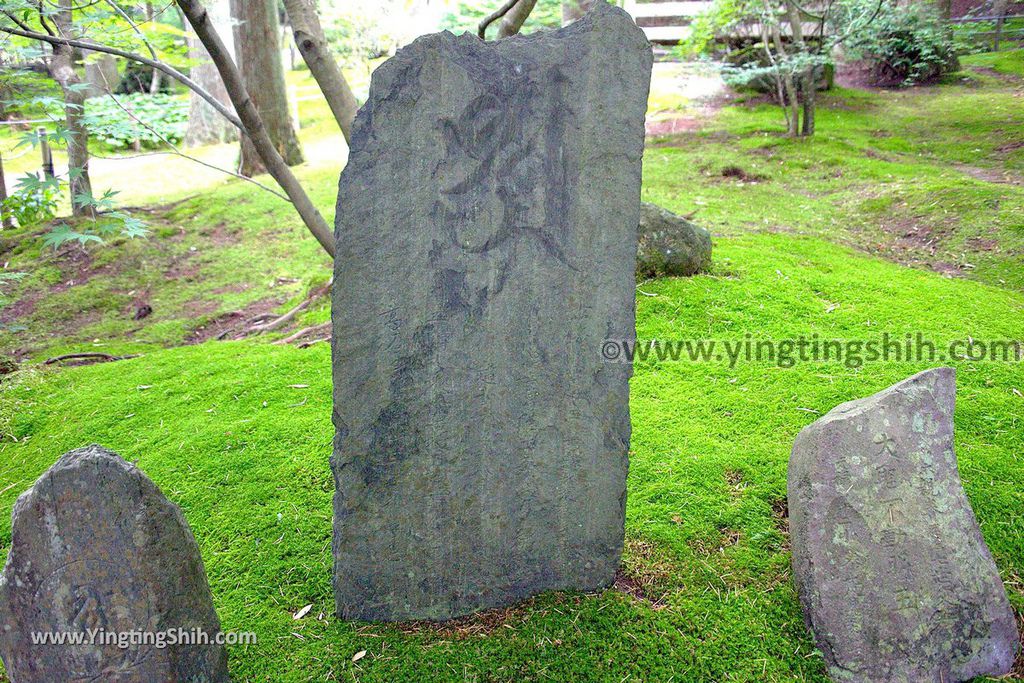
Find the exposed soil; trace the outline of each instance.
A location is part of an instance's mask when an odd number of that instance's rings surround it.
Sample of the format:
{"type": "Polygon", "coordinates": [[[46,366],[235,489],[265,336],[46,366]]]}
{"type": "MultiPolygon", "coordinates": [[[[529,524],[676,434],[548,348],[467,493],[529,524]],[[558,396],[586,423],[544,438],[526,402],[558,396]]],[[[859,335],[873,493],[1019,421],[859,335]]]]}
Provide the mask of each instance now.
{"type": "Polygon", "coordinates": [[[657,121],[648,121],[645,125],[645,132],[648,137],[662,136],[695,131],[700,129],[701,123],[696,117],[690,116],[669,119],[657,121]]]}
{"type": "Polygon", "coordinates": [[[984,168],[961,164],[958,164],[954,167],[961,172],[975,179],[987,182],[1002,184],[1008,184],[1018,186],[1024,186],[1024,177],[1019,176],[1011,172],[994,168],[984,168]]]}
{"type": "Polygon", "coordinates": [[[1024,78],[1016,75],[1000,72],[991,67],[983,66],[969,66],[969,70],[996,78],[1007,83],[1016,84],[1024,84],[1024,78]]]}
{"type": "Polygon", "coordinates": [[[614,589],[625,594],[638,601],[646,603],[654,609],[662,609],[666,606],[664,602],[665,595],[655,596],[649,593],[649,586],[645,586],[643,582],[639,577],[627,575],[623,569],[620,569],[615,578],[614,585],[614,589]]]}
{"type": "Polygon", "coordinates": [[[768,179],[765,175],[749,172],[738,166],[734,165],[730,165],[723,168],[720,173],[722,177],[739,181],[745,183],[755,183],[762,182],[768,179]]]}
{"type": "MultiPolygon", "coordinates": [[[[202,343],[211,339],[238,339],[245,336],[245,330],[251,326],[252,319],[265,315],[269,315],[283,303],[283,299],[271,297],[256,301],[239,310],[229,312],[221,315],[194,329],[185,339],[185,344],[189,345],[202,343]]],[[[216,309],[215,303],[206,313],[216,309]]],[[[201,307],[204,302],[196,302],[197,306],[201,307]]]]}

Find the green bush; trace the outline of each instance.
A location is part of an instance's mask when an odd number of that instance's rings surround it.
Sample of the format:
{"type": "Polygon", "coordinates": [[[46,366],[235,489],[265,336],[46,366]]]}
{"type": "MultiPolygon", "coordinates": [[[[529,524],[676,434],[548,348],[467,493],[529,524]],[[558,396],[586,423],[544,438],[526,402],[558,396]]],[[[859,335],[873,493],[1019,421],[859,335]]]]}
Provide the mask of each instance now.
{"type": "Polygon", "coordinates": [[[19,182],[18,189],[0,204],[0,217],[11,217],[19,227],[33,226],[46,222],[54,218],[58,207],[59,187],[55,182],[40,181],[38,176],[31,176],[35,180],[30,180],[26,177],[19,182]]]}
{"type": "Polygon", "coordinates": [[[87,99],[82,120],[90,135],[114,148],[124,148],[137,145],[148,148],[157,147],[163,144],[163,138],[173,143],[180,142],[186,132],[189,106],[186,98],[161,93],[153,95],[146,93],[137,93],[129,95],[117,95],[116,99],[106,96],[87,99]]]}
{"type": "Polygon", "coordinates": [[[846,58],[864,61],[870,66],[873,83],[883,86],[909,85],[933,82],[945,74],[959,68],[951,34],[944,25],[934,5],[923,3],[896,6],[888,3],[878,4],[878,0],[846,0],[836,8],[833,23],[837,35],[849,34],[849,39],[843,46],[846,58]]]}

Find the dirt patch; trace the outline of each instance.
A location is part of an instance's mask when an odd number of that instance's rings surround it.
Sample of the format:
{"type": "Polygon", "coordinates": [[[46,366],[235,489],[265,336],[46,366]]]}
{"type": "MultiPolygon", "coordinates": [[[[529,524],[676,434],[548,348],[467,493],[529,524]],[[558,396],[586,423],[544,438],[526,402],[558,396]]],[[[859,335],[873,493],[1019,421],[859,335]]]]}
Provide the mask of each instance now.
{"type": "Polygon", "coordinates": [[[34,311],[37,303],[42,297],[41,293],[30,293],[14,302],[0,308],[0,323],[9,324],[14,324],[31,315],[34,311]]]}
{"type": "Polygon", "coordinates": [[[240,293],[248,290],[252,287],[251,283],[245,282],[240,282],[216,288],[212,290],[212,293],[220,295],[230,293],[240,293]]]}
{"type": "Polygon", "coordinates": [[[767,176],[750,172],[736,165],[728,165],[723,168],[720,173],[723,178],[732,179],[742,183],[758,183],[768,180],[767,176]]]}
{"type": "MultiPolygon", "coordinates": [[[[498,629],[513,631],[528,620],[547,614],[549,609],[538,606],[536,598],[531,598],[510,607],[490,609],[442,622],[418,621],[401,622],[394,625],[406,635],[428,633],[444,638],[458,639],[492,634],[498,629]]],[[[582,597],[559,594],[555,597],[556,606],[567,605],[575,606],[581,602],[582,597]]],[[[373,630],[378,629],[379,625],[370,624],[359,628],[360,635],[371,635],[373,630]]],[[[553,640],[550,645],[561,645],[561,641],[553,640]]]]}
{"type": "Polygon", "coordinates": [[[725,481],[729,488],[731,495],[738,496],[742,494],[747,487],[748,483],[743,472],[736,469],[727,469],[724,474],[725,481]]]}
{"type": "Polygon", "coordinates": [[[222,222],[210,228],[204,228],[199,230],[199,234],[211,242],[213,246],[218,247],[232,246],[240,243],[241,239],[239,236],[240,230],[228,230],[225,223],[222,222]]]}
{"type": "MultiPolygon", "coordinates": [[[[222,314],[208,321],[197,327],[186,336],[184,343],[188,345],[199,344],[212,339],[238,339],[246,336],[245,331],[251,324],[252,319],[270,314],[284,302],[280,299],[271,297],[259,300],[249,304],[242,309],[222,314]]],[[[207,314],[216,309],[216,305],[209,302],[196,302],[197,307],[211,306],[203,314],[207,314]]]]}
{"type": "Polygon", "coordinates": [[[53,257],[52,264],[61,269],[61,282],[50,286],[48,291],[52,294],[62,292],[74,286],[85,284],[96,276],[111,277],[118,274],[120,264],[114,261],[94,268],[94,257],[86,248],[79,245],[64,245],[53,257]]]}
{"type": "Polygon", "coordinates": [[[994,168],[984,168],[961,164],[957,164],[953,166],[959,171],[977,180],[993,183],[1002,184],[1008,184],[1018,186],[1024,186],[1024,178],[1021,177],[1011,172],[994,168]]]}
{"type": "Polygon", "coordinates": [[[977,237],[971,237],[966,240],[966,246],[973,251],[996,252],[1002,251],[997,240],[977,237]]]}
{"type": "Polygon", "coordinates": [[[960,266],[952,262],[936,259],[944,234],[933,226],[922,224],[912,217],[901,217],[884,222],[881,227],[890,238],[866,250],[891,259],[904,266],[928,268],[946,277],[963,277],[964,274],[960,266]]]}
{"type": "Polygon", "coordinates": [[[1009,673],[1008,677],[1019,678],[1024,678],[1024,628],[1020,628],[1020,624],[1024,624],[1024,612],[1016,611],[1016,619],[1018,626],[1018,631],[1020,642],[1016,659],[1009,673]]]}
{"type": "Polygon", "coordinates": [[[636,600],[644,602],[655,609],[664,609],[669,591],[665,587],[673,572],[673,568],[667,561],[660,557],[654,544],[643,540],[627,540],[623,563],[615,577],[614,588],[636,600]]]}
{"type": "Polygon", "coordinates": [[[928,264],[934,271],[946,277],[953,278],[963,277],[963,272],[959,266],[953,263],[942,261],[936,261],[928,264]]]}
{"type": "Polygon", "coordinates": [[[882,161],[892,163],[893,159],[873,149],[868,148],[863,151],[864,156],[868,158],[882,161]]]}
{"type": "Polygon", "coordinates": [[[645,134],[649,137],[663,136],[696,131],[701,127],[701,124],[695,117],[690,116],[657,121],[648,121],[645,125],[645,134]]]}
{"type": "Polygon", "coordinates": [[[788,501],[786,497],[779,497],[771,501],[771,516],[773,525],[783,537],[782,550],[786,551],[790,550],[789,516],[788,501]]]}
{"type": "Polygon", "coordinates": [[[177,280],[182,279],[188,281],[195,280],[198,276],[201,269],[197,264],[190,263],[191,258],[196,252],[190,251],[172,257],[171,262],[163,273],[167,280],[177,280]]]}
{"type": "Polygon", "coordinates": [[[1004,82],[1014,84],[1019,84],[1024,83],[1024,78],[1012,74],[1002,73],[991,67],[983,66],[968,66],[969,70],[978,73],[993,77],[1004,82]]]}
{"type": "Polygon", "coordinates": [[[1024,141],[1019,141],[1017,142],[1007,143],[996,148],[995,151],[999,153],[1006,154],[1024,148],[1024,141]]]}

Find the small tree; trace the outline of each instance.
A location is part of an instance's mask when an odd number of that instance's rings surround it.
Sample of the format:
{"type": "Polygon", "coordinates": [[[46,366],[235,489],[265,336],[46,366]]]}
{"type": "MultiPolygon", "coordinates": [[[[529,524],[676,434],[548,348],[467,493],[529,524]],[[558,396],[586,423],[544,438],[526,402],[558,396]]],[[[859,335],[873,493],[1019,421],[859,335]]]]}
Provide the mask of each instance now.
{"type": "Polygon", "coordinates": [[[789,136],[812,136],[815,128],[816,93],[819,77],[825,68],[831,66],[831,53],[835,43],[826,32],[833,3],[829,2],[815,13],[798,4],[795,0],[716,0],[711,9],[696,19],[691,37],[680,46],[684,51],[692,53],[722,53],[730,63],[722,73],[730,85],[759,85],[772,92],[783,109],[789,136]]]}

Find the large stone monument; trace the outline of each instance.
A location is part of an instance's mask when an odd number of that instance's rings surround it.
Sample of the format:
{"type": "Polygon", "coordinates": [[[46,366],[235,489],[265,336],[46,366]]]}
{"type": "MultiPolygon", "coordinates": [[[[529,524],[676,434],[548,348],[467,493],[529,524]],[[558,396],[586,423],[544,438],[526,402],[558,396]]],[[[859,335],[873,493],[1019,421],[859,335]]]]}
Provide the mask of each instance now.
{"type": "Polygon", "coordinates": [[[645,109],[653,54],[646,38],[625,12],[601,2],[581,20],[563,29],[485,43],[471,35],[433,34],[417,40],[375,71],[368,101],[358,114],[338,197],[336,277],[333,296],[334,448],[334,583],[339,615],[369,620],[444,619],[552,589],[596,589],[611,584],[621,555],[629,436],[628,383],[631,366],[601,362],[602,340],[634,338],[634,279],[645,109]]]}
{"type": "Polygon", "coordinates": [[[839,406],[798,434],[790,459],[788,489],[794,576],[804,613],[834,681],[876,683],[954,683],[982,675],[1004,675],[1012,665],[1018,641],[1014,617],[996,567],[985,544],[959,478],[953,443],[954,370],[943,368],[920,373],[873,396],[839,406]]]}
{"type": "Polygon", "coordinates": [[[197,545],[179,509],[137,468],[102,447],[92,446],[66,453],[14,504],[11,547],[0,581],[0,654],[12,683],[86,683],[114,681],[118,683],[217,683],[228,681],[225,649],[212,643],[220,629],[197,545]],[[212,641],[208,645],[170,644],[171,640],[189,640],[198,628],[212,641]],[[33,638],[46,638],[48,642],[33,643],[33,638]]]}

